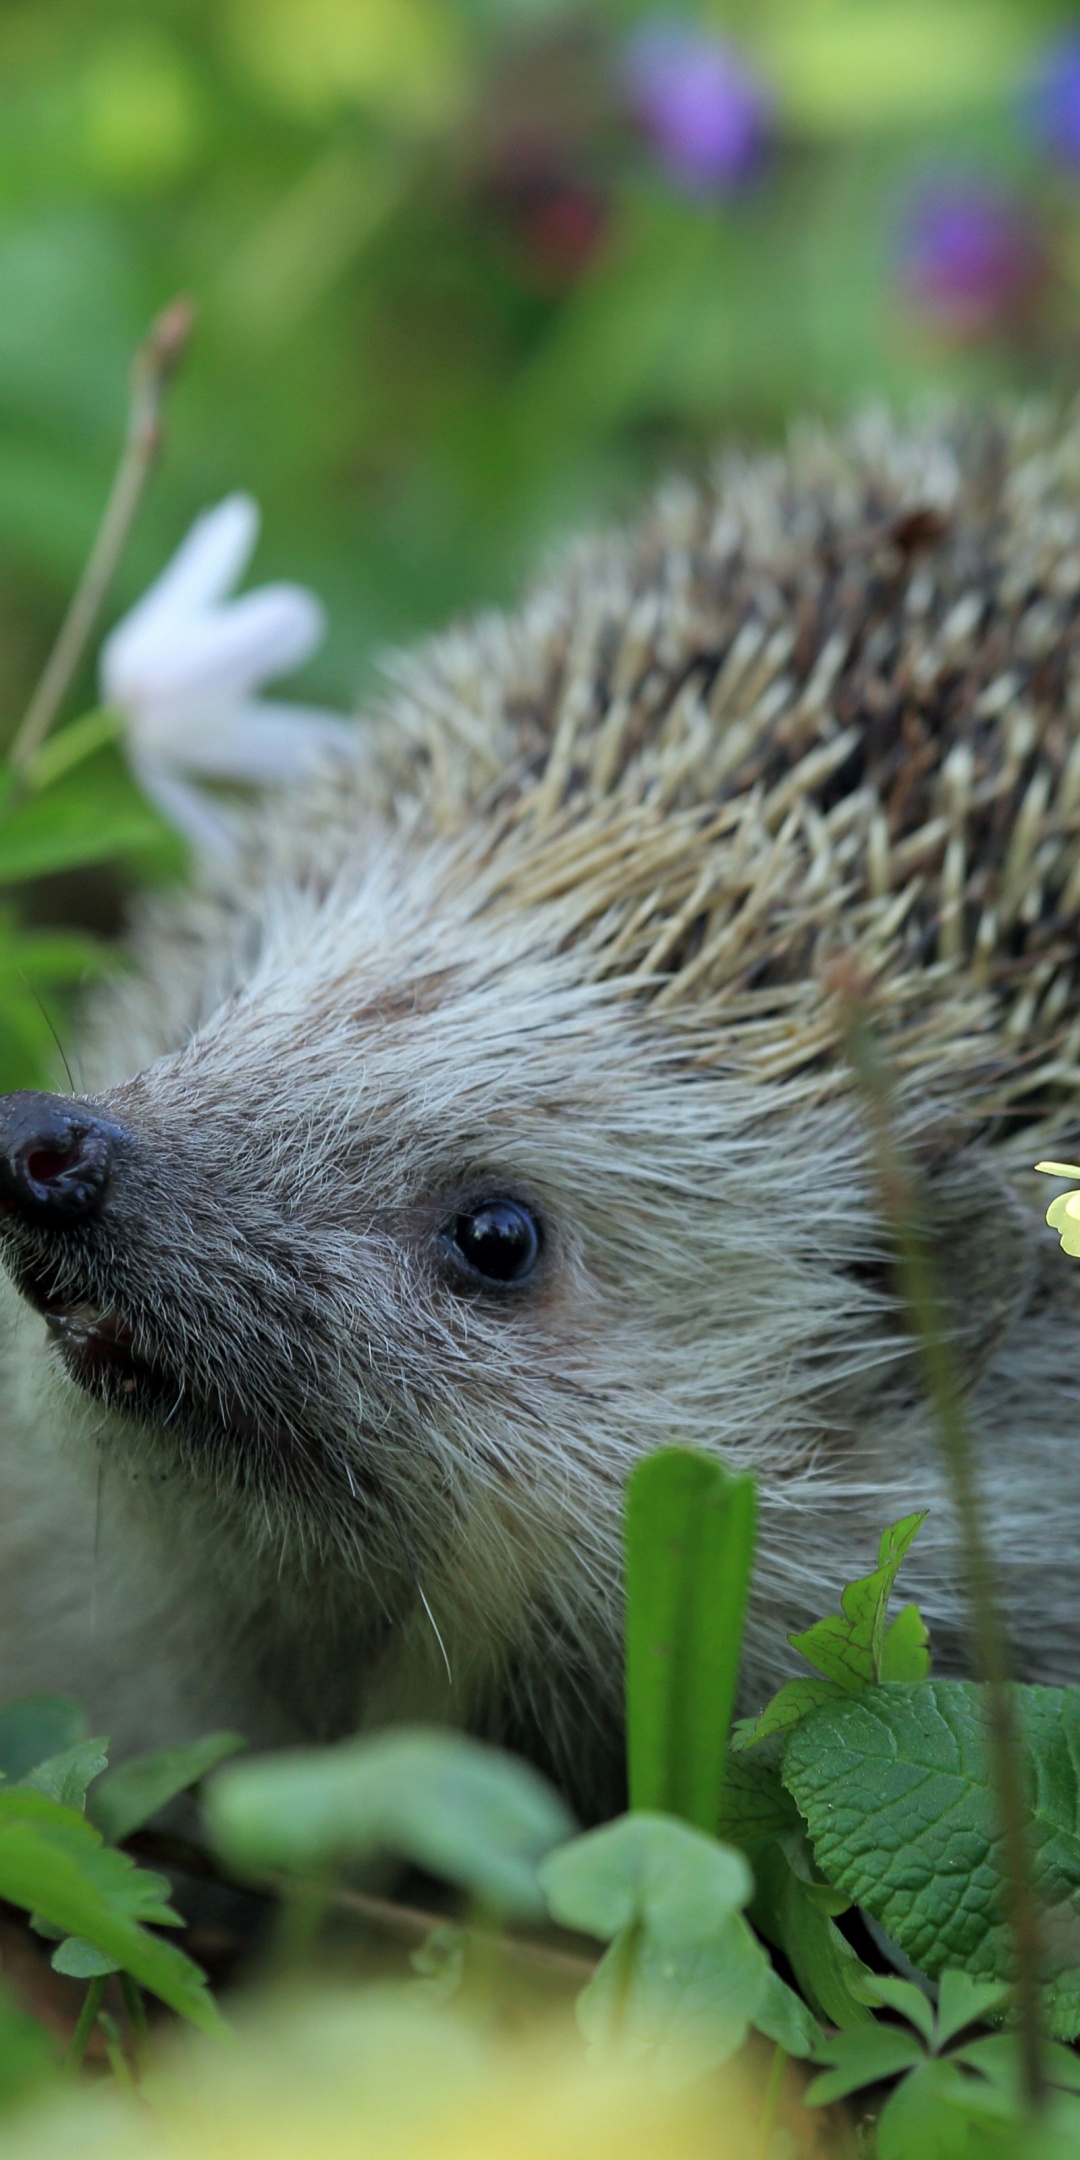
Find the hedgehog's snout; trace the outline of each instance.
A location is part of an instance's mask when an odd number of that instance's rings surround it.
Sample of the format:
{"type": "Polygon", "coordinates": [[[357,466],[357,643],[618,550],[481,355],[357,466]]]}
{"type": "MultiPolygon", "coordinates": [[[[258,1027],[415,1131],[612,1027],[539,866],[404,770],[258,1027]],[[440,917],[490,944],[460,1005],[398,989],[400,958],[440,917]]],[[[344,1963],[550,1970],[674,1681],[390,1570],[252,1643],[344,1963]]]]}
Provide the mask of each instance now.
{"type": "Polygon", "coordinates": [[[79,1223],[97,1210],[105,1193],[118,1151],[127,1137],[123,1129],[91,1105],[34,1091],[19,1091],[0,1097],[0,1209],[37,1229],[64,1228],[79,1223]]]}

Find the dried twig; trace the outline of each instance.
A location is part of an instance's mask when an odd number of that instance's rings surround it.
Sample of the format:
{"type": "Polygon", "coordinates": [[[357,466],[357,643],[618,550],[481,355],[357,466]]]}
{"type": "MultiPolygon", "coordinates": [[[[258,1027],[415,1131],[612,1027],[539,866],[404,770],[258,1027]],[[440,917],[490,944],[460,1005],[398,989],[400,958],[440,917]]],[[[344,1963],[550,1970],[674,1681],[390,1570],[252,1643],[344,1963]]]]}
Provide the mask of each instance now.
{"type": "Polygon", "coordinates": [[[11,762],[24,769],[52,726],[93,630],[134,519],[147,479],[161,450],[163,396],[186,348],[194,322],[193,304],[179,297],[163,310],[138,349],[132,366],[128,422],[124,445],[105,509],[89,556],[51,652],[10,750],[11,762]]]}
{"type": "MultiPolygon", "coordinates": [[[[354,1891],[335,1889],[328,1900],[328,1909],[349,1913],[373,1929],[405,1944],[419,1946],[437,1928],[447,1925],[447,1917],[354,1891]]],[[[595,1968],[586,1958],[507,1934],[500,1938],[500,1954],[505,1962],[538,1979],[559,1982],[579,1989],[592,1978],[595,1968]]],[[[461,1930],[466,1939],[490,1938],[490,1931],[470,1925],[461,1930]]]]}

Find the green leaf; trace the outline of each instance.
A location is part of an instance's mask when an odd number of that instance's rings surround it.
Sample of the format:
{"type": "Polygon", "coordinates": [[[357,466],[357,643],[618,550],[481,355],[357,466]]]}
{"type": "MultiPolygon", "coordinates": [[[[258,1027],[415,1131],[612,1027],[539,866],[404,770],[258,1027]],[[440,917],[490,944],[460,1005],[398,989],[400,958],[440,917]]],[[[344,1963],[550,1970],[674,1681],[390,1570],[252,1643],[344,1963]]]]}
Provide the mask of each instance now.
{"type": "MultiPolygon", "coordinates": [[[[930,1681],[908,1686],[891,1683],[821,1708],[794,1729],[786,1744],[782,1775],[809,1826],[817,1862],[827,1877],[875,1916],[919,1968],[933,1977],[951,1964],[980,1979],[1006,1981],[1010,1976],[1011,1944],[996,1859],[999,1835],[987,1744],[984,1695],[973,1683],[930,1681]]],[[[1045,1909],[1049,1975],[1046,2008],[1050,2030],[1061,2039],[1080,2033],[1080,1689],[1016,1688],[1019,1745],[1030,1810],[1034,1889],[1045,1909]]]]}
{"type": "Polygon", "coordinates": [[[0,813],[0,884],[20,881],[152,845],[162,831],[161,822],[146,805],[118,760],[101,757],[92,764],[65,776],[42,793],[14,795],[0,813]]]}
{"type": "Polygon", "coordinates": [[[757,2021],[794,2054],[807,2052],[817,2030],[797,2000],[772,1972],[765,1954],[740,1916],[752,1883],[743,1857],[676,1819],[638,1811],[578,1838],[548,1856],[539,1871],[554,1919],[612,1944],[577,2004],[580,2026],[591,2044],[651,2058],[660,2076],[675,2083],[725,2061],[742,2043],[749,2025],[757,2021]]]}
{"type": "Polygon", "coordinates": [[[786,1733],[813,1710],[843,1695],[847,1691],[832,1680],[807,1676],[794,1679],[782,1686],[758,1719],[742,1723],[732,1745],[739,1751],[747,1750],[773,1735],[786,1733]]]}
{"type": "Polygon", "coordinates": [[[47,1759],[62,1753],[84,1737],[86,1728],[85,1716],[77,1704],[65,1698],[40,1696],[21,1700],[0,1709],[0,1775],[13,1781],[21,1780],[47,1759]]]}
{"type": "Polygon", "coordinates": [[[755,1508],[754,1482],[746,1476],[733,1477],[718,1463],[685,1449],[660,1451],[639,1465],[629,1483],[626,1514],[626,1681],[629,1784],[632,1808],[674,1815],[708,1833],[716,1829],[753,1555],[755,1508]]]}
{"type": "Polygon", "coordinates": [[[99,708],[85,714],[56,732],[39,749],[24,768],[25,781],[36,793],[47,788],[105,745],[121,740],[126,728],[125,716],[113,708],[99,708]]]}
{"type": "Polygon", "coordinates": [[[821,2039],[815,2049],[814,2060],[829,2066],[809,2087],[806,2094],[808,2105],[823,2106],[925,2061],[925,2051],[917,2035],[906,2028],[871,2022],[856,2028],[850,2028],[821,2039]]]}
{"type": "Polygon", "coordinates": [[[60,2067],[56,2049],[43,2025],[17,2008],[5,1992],[0,1992],[0,2112],[23,2102],[49,2083],[56,2075],[60,2067]]]}
{"type": "Polygon", "coordinates": [[[326,1748],[283,1753],[227,1766],[218,1772],[207,1791],[205,1805],[213,1840],[228,1863],[241,1869],[281,1868],[298,1873],[319,1873],[379,1851],[397,1852],[503,1911],[538,1917],[545,1906],[537,1877],[537,1861],[572,1832],[574,1823],[552,1788],[523,1762],[452,1732],[412,1729],[326,1748]]]}
{"type": "Polygon", "coordinates": [[[467,1931],[460,1926],[449,1923],[441,1923],[430,1931],[420,1946],[411,1953],[410,1964],[422,1984],[424,1995],[439,2002],[450,2001],[459,1993],[464,1976],[468,1937],[467,1931]]]}
{"type": "Polygon", "coordinates": [[[788,2055],[803,2059],[810,2055],[821,2036],[820,2028],[812,2012],[797,1993],[783,1981],[770,1965],[767,1969],[766,1987],[752,2019],[756,2029],[782,2046],[788,2055]]]}
{"type": "MultiPolygon", "coordinates": [[[[741,2047],[768,1991],[770,1972],[767,1957],[740,1916],[729,1919],[710,1939],[689,1941],[669,1936],[662,1928],[643,1926],[619,1935],[577,2000],[578,2022],[585,2037],[596,2050],[615,2047],[630,2059],[649,2058],[661,2079],[674,2085],[702,2074],[728,2060],[741,2047]]],[[[790,2027],[798,2048],[799,2029],[793,2020],[790,2027]]],[[[775,2001],[771,1994],[767,2014],[775,2014],[775,2001]]]]}
{"type": "Polygon", "coordinates": [[[146,1924],[175,1927],[180,1921],[163,1897],[169,1886],[161,1877],[137,1869],[128,1856],[104,1845],[99,1834],[81,1814],[27,1788],[0,1790],[0,1897],[43,1917],[66,1933],[84,1938],[183,2016],[209,2032],[223,2029],[199,1968],[172,1944],[148,1932],[146,1924]]]}
{"type": "Polygon", "coordinates": [[[121,1844],[178,1795],[198,1783],[212,1768],[247,1745],[241,1735],[224,1732],[206,1736],[197,1742],[134,1757],[108,1771],[89,1798],[86,1812],[109,1843],[121,1844]]]}
{"type": "Polygon", "coordinates": [[[928,2047],[933,2046],[935,2035],[935,2017],[933,2004],[916,1984],[893,1975],[875,1975],[864,1981],[861,1991],[865,1998],[874,2003],[892,2009],[920,2034],[928,2047]]]}
{"type": "Polygon", "coordinates": [[[121,1970],[119,1964],[81,1937],[69,1935],[62,1940],[53,1953],[50,1961],[54,1970],[69,1977],[88,1980],[121,1970]]]}
{"type": "Polygon", "coordinates": [[[814,1710],[839,1697],[888,1680],[921,1680],[929,1675],[928,1633],[916,1606],[909,1604],[886,1630],[887,1609],[899,1568],[926,1515],[918,1512],[884,1531],[879,1543],[878,1569],[847,1586],[841,1595],[841,1614],[829,1616],[788,1641],[820,1671],[822,1678],[799,1677],[785,1684],[756,1720],[741,1723],[732,1745],[742,1752],[773,1736],[787,1733],[814,1710]]]}
{"type": "Polygon", "coordinates": [[[738,1754],[731,1754],[725,1771],[716,1834],[723,1841],[753,1853],[764,1842],[799,1826],[800,1819],[794,1803],[782,1782],[778,1766],[759,1760],[750,1760],[738,1754]]]}
{"type": "Polygon", "coordinates": [[[899,1568],[925,1517],[925,1512],[910,1515],[881,1534],[877,1570],[846,1587],[841,1596],[841,1614],[827,1617],[803,1633],[789,1638],[792,1644],[819,1671],[845,1691],[854,1691],[874,1685],[880,1678],[887,1609],[899,1568]]]}
{"type": "MultiPolygon", "coordinates": [[[[978,2072],[996,2089],[1002,2092],[1018,2106],[1024,2081],[1016,2032],[1007,2031],[983,2035],[966,2043],[954,2052],[954,2060],[978,2072]]],[[[1044,2074],[1049,2085],[1075,2093],[1080,2093],[1080,2058],[1072,2049],[1051,2041],[1044,2041],[1041,2053],[1044,2074]]]]}
{"type": "Polygon", "coordinates": [[[785,1843],[773,1843],[754,1856],[756,1891],[751,1914],[756,1925],[787,1957],[803,1995],[816,2015],[842,2028],[873,2025],[873,2017],[862,1993],[862,1983],[870,1977],[869,1971],[817,1898],[814,1888],[793,1868],[785,1843]]]}
{"type": "Polygon", "coordinates": [[[618,1818],[561,1846],[542,1863],[540,1875],[551,1913],[560,1923],[607,1941],[636,1923],[662,1928],[668,1936],[687,1943],[708,1943],[748,1901],[753,1887],[750,1872],[743,1855],[672,1818],[640,1812],[618,1818]]]}
{"type": "Polygon", "coordinates": [[[1008,1983],[979,1981],[966,1972],[950,1966],[940,1974],[934,2038],[935,2046],[939,2051],[969,2026],[1003,2014],[1009,2006],[1013,1989],[1008,1983]]]}
{"type": "Polygon", "coordinates": [[[966,2160],[971,2151],[964,2115],[971,2117],[973,2101],[977,2108],[979,2096],[976,2080],[966,2076],[951,2058],[925,2060],[900,2081],[887,2098],[878,2119],[876,2145],[878,2160],[966,2160]]]}
{"type": "Polygon", "coordinates": [[[101,1738],[81,1740],[58,1754],[48,1757],[19,1781],[19,1788],[37,1790],[66,1807],[81,1810],[85,1805],[88,1784],[108,1766],[108,1740],[101,1738]]]}
{"type": "Polygon", "coordinates": [[[915,1682],[929,1678],[931,1666],[928,1631],[916,1604],[910,1604],[903,1608],[885,1632],[880,1658],[878,1677],[880,1681],[915,1682]]]}
{"type": "Polygon", "coordinates": [[[49,988],[81,981],[86,975],[99,976],[116,970],[116,955],[104,944],[71,931],[19,931],[2,948],[0,961],[5,977],[16,973],[31,985],[49,988]]]}

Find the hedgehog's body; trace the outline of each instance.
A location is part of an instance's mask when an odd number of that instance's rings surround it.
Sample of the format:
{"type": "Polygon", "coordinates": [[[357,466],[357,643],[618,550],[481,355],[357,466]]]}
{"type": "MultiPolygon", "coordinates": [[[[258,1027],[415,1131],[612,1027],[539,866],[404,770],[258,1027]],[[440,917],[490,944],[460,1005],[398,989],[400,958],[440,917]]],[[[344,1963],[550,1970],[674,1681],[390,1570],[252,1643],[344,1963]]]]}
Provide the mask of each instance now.
{"type": "Polygon", "coordinates": [[[143,932],[137,978],[99,1008],[90,1080],[128,1136],[100,1214],[61,1236],[7,1222],[8,1264],[59,1315],[71,1365],[115,1404],[103,1411],[45,1357],[39,1319],[21,1316],[13,1367],[2,1688],[66,1687],[128,1746],[230,1719],[259,1739],[340,1732],[387,1715],[451,1715],[551,1753],[587,1794],[618,1756],[620,1487],[635,1457],[678,1438],[755,1468],[762,1487],[761,1556],[744,1683],[754,1700],[788,1663],[784,1631],[834,1603],[840,1582],[870,1565],[879,1528],[910,1508],[932,1509],[909,1569],[945,1662],[962,1659],[951,1523],[908,1340],[894,1304],[859,1103],[840,1050],[830,963],[854,952],[874,994],[922,1152],[1016,1638],[1031,1677],[1071,1677],[1080,1647],[1074,1554],[1080,1528],[1080,1343],[1075,1274],[1041,1224],[1034,1155],[1068,1150],[1080,1076],[1080,435],[1031,428],[903,440],[871,427],[846,446],[808,440],[787,461],[725,466],[712,493],[673,488],[634,536],[582,552],[521,614],[442,641],[405,668],[395,710],[361,735],[355,766],[264,823],[230,888],[162,910],[143,932]],[[512,1199],[541,1225],[537,1267],[510,1289],[467,1277],[445,1227],[492,1197],[512,1199]]]}

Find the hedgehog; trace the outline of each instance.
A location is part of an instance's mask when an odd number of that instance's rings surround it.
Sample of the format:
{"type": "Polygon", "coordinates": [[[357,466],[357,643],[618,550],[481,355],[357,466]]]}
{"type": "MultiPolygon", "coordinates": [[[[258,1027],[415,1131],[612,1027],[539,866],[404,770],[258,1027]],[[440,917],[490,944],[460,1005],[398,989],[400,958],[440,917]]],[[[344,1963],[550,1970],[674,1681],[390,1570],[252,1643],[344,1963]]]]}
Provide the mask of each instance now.
{"type": "Polygon", "coordinates": [[[1032,1164],[1076,1133],[1080,1051],[1080,416],[1025,412],[797,428],[783,451],[723,454],[708,480],[670,480],[632,528],[574,545],[512,616],[487,615],[397,660],[351,747],[282,804],[253,806],[237,861],[142,909],[126,975],[96,993],[82,1023],[83,1093],[11,1095],[0,1104],[1,1248],[7,1275],[0,1670],[6,1694],[63,1689],[127,1751],[230,1725],[261,1746],[324,1740],[404,1719],[449,1722],[522,1751],[557,1777],[587,1817],[615,1804],[622,1774],[621,1523],[626,1477],[644,1455],[677,1441],[755,1474],[761,1527],[739,1685],[752,1708],[796,1663],[786,1637],[831,1606],[895,1518],[929,1511],[906,1572],[945,1672],[967,1660],[957,1535],[846,1032],[843,970],[859,970],[894,1078],[895,1116],[916,1162],[1019,1672],[1047,1683],[1074,1676],[1080,1520],[1078,1279],[1044,1225],[1032,1164]]]}

